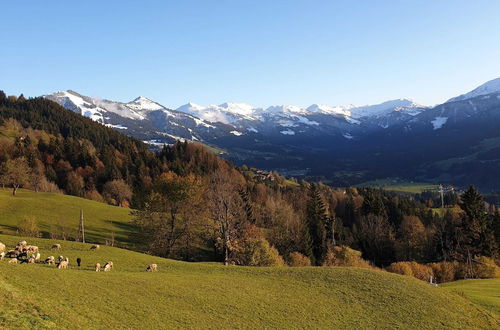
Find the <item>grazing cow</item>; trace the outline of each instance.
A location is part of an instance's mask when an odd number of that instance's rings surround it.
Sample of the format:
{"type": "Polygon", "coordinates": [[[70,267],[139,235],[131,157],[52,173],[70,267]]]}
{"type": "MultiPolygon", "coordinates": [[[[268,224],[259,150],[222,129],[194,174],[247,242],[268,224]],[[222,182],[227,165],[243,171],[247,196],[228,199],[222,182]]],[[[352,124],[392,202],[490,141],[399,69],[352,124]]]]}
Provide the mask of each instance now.
{"type": "Polygon", "coordinates": [[[81,258],[77,258],[76,261],[79,268],[81,265],[81,258]]]}
{"type": "Polygon", "coordinates": [[[0,261],[4,259],[5,255],[5,252],[1,252],[0,255],[0,261]]]}
{"type": "Polygon", "coordinates": [[[113,267],[113,262],[109,261],[111,262],[107,262],[104,267],[104,272],[109,272],[113,267]]]}
{"type": "Polygon", "coordinates": [[[7,263],[12,264],[17,264],[18,263],[18,259],[16,258],[14,258],[8,261],[10,262],[7,263]]]}
{"type": "Polygon", "coordinates": [[[147,267],[147,271],[151,272],[155,272],[158,271],[158,267],[157,264],[151,264],[147,267]]]}
{"type": "Polygon", "coordinates": [[[49,257],[45,259],[45,263],[50,265],[51,264],[55,264],[55,260],[54,256],[49,256],[49,257]]]}
{"type": "Polygon", "coordinates": [[[52,249],[60,250],[61,249],[61,245],[59,244],[53,244],[51,248],[52,249]]]}
{"type": "Polygon", "coordinates": [[[67,269],[69,264],[69,261],[67,260],[62,260],[62,261],[58,263],[57,268],[60,269],[67,269]]]}
{"type": "Polygon", "coordinates": [[[63,256],[59,256],[58,258],[58,262],[60,262],[64,260],[65,258],[63,256]]]}
{"type": "Polygon", "coordinates": [[[0,253],[4,252],[6,247],[5,244],[4,244],[0,242],[0,253]]]}
{"type": "Polygon", "coordinates": [[[101,267],[100,263],[96,263],[95,267],[95,271],[98,272],[100,272],[101,268],[101,267]]]}
{"type": "Polygon", "coordinates": [[[101,247],[100,246],[96,244],[92,246],[91,246],[90,250],[97,250],[101,247]]]}

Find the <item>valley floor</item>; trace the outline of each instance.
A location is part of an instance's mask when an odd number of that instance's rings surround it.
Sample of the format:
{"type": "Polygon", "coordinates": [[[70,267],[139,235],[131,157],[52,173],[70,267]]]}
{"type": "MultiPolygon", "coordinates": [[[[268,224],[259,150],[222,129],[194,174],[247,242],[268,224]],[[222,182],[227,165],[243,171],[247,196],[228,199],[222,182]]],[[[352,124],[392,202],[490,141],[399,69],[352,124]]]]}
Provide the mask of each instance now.
{"type": "MultiPolygon", "coordinates": [[[[40,264],[8,264],[7,260],[0,261],[0,328],[134,328],[138,329],[167,328],[406,328],[436,329],[441,328],[499,328],[500,322],[490,313],[461,296],[414,279],[384,272],[352,268],[273,268],[229,267],[208,263],[187,263],[169,260],[120,249],[102,246],[98,251],[90,251],[90,244],[38,239],[26,239],[31,243],[39,246],[43,257],[50,255],[69,257],[71,265],[69,270],[60,270],[52,266],[40,264]],[[110,273],[97,273],[92,270],[96,262],[104,263],[113,260],[115,267],[110,273]],[[158,273],[149,273],[144,270],[149,263],[158,263],[158,273]],[[62,246],[61,251],[51,251],[50,246],[58,241],[62,246]],[[82,258],[82,268],[77,268],[74,260],[78,257],[82,258]]],[[[21,238],[13,236],[0,235],[0,241],[12,247],[21,238]]]]}

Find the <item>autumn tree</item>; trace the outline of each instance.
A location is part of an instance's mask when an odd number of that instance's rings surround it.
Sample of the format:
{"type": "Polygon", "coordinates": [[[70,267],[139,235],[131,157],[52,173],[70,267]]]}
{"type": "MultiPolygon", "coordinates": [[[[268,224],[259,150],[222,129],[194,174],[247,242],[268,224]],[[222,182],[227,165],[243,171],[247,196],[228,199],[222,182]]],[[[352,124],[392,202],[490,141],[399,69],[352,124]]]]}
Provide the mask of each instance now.
{"type": "Polygon", "coordinates": [[[192,245],[195,240],[195,232],[200,226],[205,214],[204,199],[204,192],[205,188],[203,182],[193,174],[182,177],[172,172],[168,172],[161,175],[154,187],[154,191],[149,198],[144,211],[138,215],[153,220],[154,231],[152,244],[155,250],[167,257],[180,256],[187,260],[191,258],[192,245]]]}
{"type": "Polygon", "coordinates": [[[294,252],[299,252],[304,253],[308,248],[304,237],[308,237],[307,227],[306,227],[302,217],[298,214],[290,204],[280,196],[269,197],[262,209],[262,217],[268,228],[268,237],[271,244],[277,248],[281,255],[287,256],[294,252]]]}
{"type": "Polygon", "coordinates": [[[39,160],[38,159],[34,161],[34,165],[31,169],[29,177],[29,182],[32,189],[36,192],[40,191],[43,185],[47,181],[44,174],[44,168],[43,163],[39,160]]]}
{"type": "Polygon", "coordinates": [[[239,232],[239,226],[245,217],[242,200],[239,193],[241,188],[238,182],[239,173],[236,172],[229,167],[225,167],[214,173],[209,178],[209,191],[208,195],[209,205],[213,219],[217,225],[218,231],[218,239],[220,242],[224,264],[228,265],[230,261],[230,254],[234,244],[237,244],[237,239],[239,232]]]}
{"type": "Polygon", "coordinates": [[[115,202],[115,204],[119,206],[123,206],[125,201],[129,201],[132,197],[132,190],[130,186],[122,179],[114,180],[108,182],[104,185],[103,192],[106,197],[111,200],[115,202]]]}
{"type": "Polygon", "coordinates": [[[68,174],[67,179],[66,192],[71,195],[78,196],[83,196],[84,194],[84,181],[82,177],[77,173],[73,171],[69,173],[68,174]]]}
{"type": "Polygon", "coordinates": [[[28,183],[29,179],[30,170],[27,163],[25,158],[21,158],[11,159],[7,160],[5,167],[4,180],[7,184],[12,186],[13,190],[12,194],[16,197],[17,190],[21,187],[28,183]]]}
{"type": "Polygon", "coordinates": [[[420,261],[423,256],[423,252],[425,245],[425,228],[419,217],[415,216],[404,216],[399,228],[398,235],[399,240],[397,245],[398,259],[406,261],[420,261]]]}
{"type": "Polygon", "coordinates": [[[389,264],[394,261],[394,233],[392,228],[387,219],[381,216],[377,216],[369,213],[368,215],[361,217],[355,226],[355,234],[359,247],[363,253],[364,258],[373,262],[378,265],[389,264]]]}

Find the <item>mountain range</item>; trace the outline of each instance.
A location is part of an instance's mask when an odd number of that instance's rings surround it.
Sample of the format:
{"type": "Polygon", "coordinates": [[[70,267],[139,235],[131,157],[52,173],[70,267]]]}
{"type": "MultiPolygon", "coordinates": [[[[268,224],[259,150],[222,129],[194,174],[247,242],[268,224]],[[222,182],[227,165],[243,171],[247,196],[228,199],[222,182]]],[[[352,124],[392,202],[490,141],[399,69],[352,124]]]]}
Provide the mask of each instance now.
{"type": "Polygon", "coordinates": [[[500,183],[500,121],[500,78],[488,82],[467,93],[450,99],[445,103],[431,107],[421,105],[409,99],[391,100],[380,104],[363,106],[335,106],[314,104],[306,108],[289,105],[278,105],[261,108],[242,103],[227,103],[205,106],[188,103],[174,110],[142,96],[128,103],[84,96],[70,90],[58,92],[43,96],[62,105],[68,109],[156,146],[180,140],[198,141],[216,147],[233,162],[273,170],[278,170],[287,175],[319,180],[336,185],[349,185],[382,178],[454,184],[460,186],[472,183],[487,189],[492,189],[500,183]]]}

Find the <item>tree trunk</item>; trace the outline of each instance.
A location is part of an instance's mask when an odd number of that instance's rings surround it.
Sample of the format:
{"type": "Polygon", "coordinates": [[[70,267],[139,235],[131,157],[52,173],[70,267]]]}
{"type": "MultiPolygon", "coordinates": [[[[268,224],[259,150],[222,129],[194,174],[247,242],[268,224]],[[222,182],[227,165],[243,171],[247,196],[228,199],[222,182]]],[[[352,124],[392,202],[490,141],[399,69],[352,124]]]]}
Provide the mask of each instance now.
{"type": "Polygon", "coordinates": [[[229,249],[228,244],[227,233],[224,233],[223,248],[224,260],[224,264],[225,266],[229,265],[229,249]]]}
{"type": "Polygon", "coordinates": [[[224,264],[225,266],[229,265],[229,255],[227,246],[225,246],[224,249],[224,264]]]}
{"type": "Polygon", "coordinates": [[[16,195],[18,188],[18,187],[14,185],[13,188],[13,190],[12,195],[15,196],[16,196],[16,195]]]}

